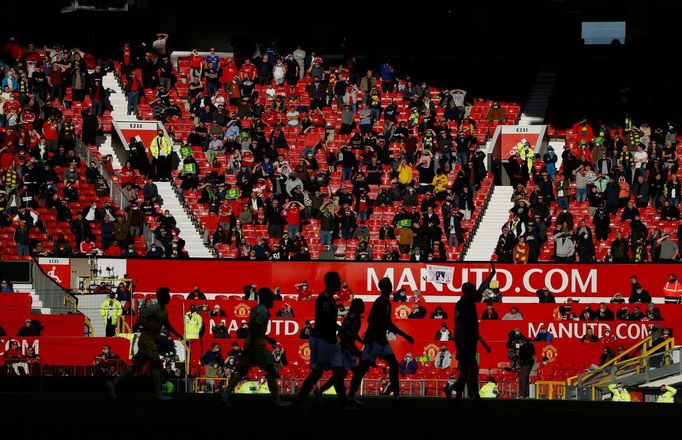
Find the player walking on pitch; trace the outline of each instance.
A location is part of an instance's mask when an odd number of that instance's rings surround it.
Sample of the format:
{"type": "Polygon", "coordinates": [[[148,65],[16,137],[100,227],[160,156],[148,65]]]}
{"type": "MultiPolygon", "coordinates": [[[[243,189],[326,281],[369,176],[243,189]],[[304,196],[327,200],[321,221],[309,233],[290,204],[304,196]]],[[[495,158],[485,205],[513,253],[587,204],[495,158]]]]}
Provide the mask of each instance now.
{"type": "Polygon", "coordinates": [[[364,338],[365,346],[361,358],[360,364],[354,372],[351,382],[348,399],[357,403],[355,396],[364,376],[378,357],[385,360],[389,367],[390,384],[394,399],[400,398],[399,371],[399,364],[387,339],[387,330],[406,339],[412,345],[415,340],[409,335],[398,328],[391,320],[392,310],[390,298],[392,290],[392,284],[389,278],[382,278],[379,282],[379,287],[381,294],[373,304],[368,317],[368,326],[364,338]]]}
{"type": "Polygon", "coordinates": [[[276,340],[266,335],[270,314],[269,310],[273,307],[274,293],[268,288],[261,288],[258,292],[259,304],[251,310],[250,318],[249,331],[244,345],[244,349],[238,369],[230,378],[227,388],[222,394],[222,399],[226,404],[230,405],[230,396],[241,379],[246,376],[250,368],[256,366],[261,368],[267,373],[267,384],[273,400],[273,405],[277,407],[288,406],[290,402],[279,401],[278,394],[277,374],[274,365],[274,359],[271,352],[268,348],[267,343],[273,346],[277,344],[276,340]]]}
{"type": "Polygon", "coordinates": [[[127,369],[113,381],[107,383],[108,392],[113,398],[117,398],[116,389],[120,383],[130,379],[133,375],[141,371],[145,364],[150,364],[152,378],[156,395],[159,400],[169,400],[173,397],[163,394],[161,388],[162,362],[155,342],[163,326],[180,340],[184,337],[172,327],[168,320],[168,311],[166,307],[170,300],[170,290],[166,287],[160,287],[156,293],[158,304],[142,309],[138,318],[138,322],[142,327],[142,332],[138,344],[138,351],[135,355],[132,367],[127,369]]]}

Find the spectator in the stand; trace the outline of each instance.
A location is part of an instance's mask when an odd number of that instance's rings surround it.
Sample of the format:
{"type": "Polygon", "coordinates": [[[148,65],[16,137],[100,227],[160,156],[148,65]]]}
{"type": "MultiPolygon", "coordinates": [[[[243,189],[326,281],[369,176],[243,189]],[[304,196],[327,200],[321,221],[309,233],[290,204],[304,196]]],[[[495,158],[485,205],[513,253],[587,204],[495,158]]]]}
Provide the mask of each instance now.
{"type": "Polygon", "coordinates": [[[494,102],[488,111],[486,118],[486,122],[502,123],[506,123],[506,114],[504,109],[498,102],[494,102]]]}
{"type": "Polygon", "coordinates": [[[513,260],[514,264],[525,264],[528,262],[529,248],[528,244],[525,241],[525,236],[518,237],[518,241],[514,247],[513,256],[513,260]]]}
{"type": "Polygon", "coordinates": [[[406,292],[404,288],[399,288],[393,295],[393,301],[396,302],[407,302],[407,297],[406,292]]]}
{"type": "Polygon", "coordinates": [[[535,293],[538,297],[540,303],[555,303],[556,301],[554,296],[549,290],[547,287],[545,287],[540,289],[535,293]]]}
{"type": "Polygon", "coordinates": [[[205,300],[207,299],[205,294],[200,290],[199,286],[194,286],[194,289],[190,292],[189,293],[187,297],[188,300],[205,300]]]}
{"type": "Polygon", "coordinates": [[[509,263],[513,262],[513,252],[516,242],[515,244],[516,239],[510,232],[509,227],[505,226],[502,230],[502,234],[499,236],[498,241],[496,248],[497,261],[501,263],[509,263]]]}
{"type": "Polygon", "coordinates": [[[452,354],[448,349],[446,344],[441,344],[440,350],[436,356],[434,362],[434,368],[441,370],[445,370],[450,368],[452,359],[452,354]]]}
{"type": "Polygon", "coordinates": [[[399,366],[399,371],[402,377],[406,376],[415,375],[418,369],[418,363],[414,360],[411,352],[407,352],[404,358],[401,362],[399,366]]]}
{"type": "Polygon", "coordinates": [[[486,305],[486,309],[482,312],[481,319],[482,320],[498,320],[499,316],[497,310],[495,310],[492,302],[488,302],[486,305]]]}
{"type": "Polygon", "coordinates": [[[27,318],[23,326],[17,331],[17,336],[32,337],[37,337],[41,336],[41,333],[43,329],[43,326],[40,321],[31,319],[32,318],[27,318]]]}
{"type": "Polygon", "coordinates": [[[452,339],[452,335],[450,331],[447,326],[447,322],[442,322],[441,327],[436,333],[434,337],[435,342],[436,341],[447,341],[452,339]]]}
{"type": "Polygon", "coordinates": [[[310,339],[312,334],[312,326],[310,321],[306,320],[304,324],[304,326],[301,330],[299,334],[299,339],[310,339]]]}
{"type": "Polygon", "coordinates": [[[642,286],[638,283],[634,286],[633,292],[628,301],[630,304],[637,303],[647,304],[651,302],[651,296],[648,291],[644,290],[642,286]]]}
{"type": "Polygon", "coordinates": [[[644,314],[648,320],[653,321],[660,321],[664,320],[658,307],[656,307],[654,303],[649,303],[646,310],[644,314]]]}
{"type": "Polygon", "coordinates": [[[288,303],[284,303],[280,309],[276,312],[276,316],[282,318],[294,318],[295,316],[293,307],[288,303]]]}
{"type": "Polygon", "coordinates": [[[515,307],[511,307],[510,311],[505,314],[502,318],[502,320],[523,320],[523,317],[521,313],[518,308],[514,306],[515,307]]]}
{"type": "Polygon", "coordinates": [[[294,285],[296,287],[297,293],[297,299],[300,301],[311,301],[313,298],[313,292],[309,288],[307,281],[303,281],[294,285]]]}
{"type": "Polygon", "coordinates": [[[568,232],[563,230],[554,234],[552,238],[555,244],[555,253],[557,262],[562,263],[567,263],[575,261],[576,244],[572,235],[568,232]]]}
{"type": "Polygon", "coordinates": [[[625,300],[626,299],[622,297],[622,293],[620,291],[616,291],[610,301],[610,303],[614,304],[622,304],[626,302],[625,300]]]}
{"type": "Polygon", "coordinates": [[[246,339],[247,336],[249,331],[249,327],[247,321],[245,320],[241,320],[241,327],[236,330],[235,334],[238,339],[246,339]]]}
{"type": "Polygon", "coordinates": [[[593,327],[587,327],[586,330],[585,334],[581,337],[581,342],[598,342],[598,337],[594,334],[594,330],[593,327]]]}
{"type": "Polygon", "coordinates": [[[418,304],[414,303],[411,311],[408,315],[408,319],[421,319],[425,318],[426,314],[426,309],[418,304]]]}
{"type": "Polygon", "coordinates": [[[610,321],[614,320],[614,313],[608,308],[604,302],[601,302],[599,308],[595,313],[595,319],[599,321],[610,321]]]}
{"type": "Polygon", "coordinates": [[[7,279],[3,279],[0,283],[0,293],[10,293],[14,292],[13,286],[11,282],[7,279]]]}
{"type": "Polygon", "coordinates": [[[441,306],[437,306],[435,310],[431,313],[430,318],[431,319],[448,319],[448,315],[443,309],[441,306]]]}

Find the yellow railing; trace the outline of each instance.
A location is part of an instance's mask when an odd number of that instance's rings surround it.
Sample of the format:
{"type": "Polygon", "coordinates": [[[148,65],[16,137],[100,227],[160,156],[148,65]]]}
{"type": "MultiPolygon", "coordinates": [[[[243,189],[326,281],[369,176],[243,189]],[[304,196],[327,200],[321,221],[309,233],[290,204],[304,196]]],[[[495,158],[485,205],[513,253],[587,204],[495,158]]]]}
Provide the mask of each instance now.
{"type": "Polygon", "coordinates": [[[560,381],[535,381],[536,399],[553,400],[566,400],[566,382],[560,381]]]}
{"type": "Polygon", "coordinates": [[[631,354],[637,352],[640,348],[644,351],[646,344],[651,342],[651,337],[648,337],[630,347],[622,353],[614,357],[614,358],[592,371],[567,378],[567,385],[577,385],[580,378],[583,384],[584,383],[610,369],[612,365],[629,358],[631,354]]]}
{"type": "Polygon", "coordinates": [[[120,333],[132,333],[131,325],[128,323],[124,316],[119,316],[117,324],[117,334],[120,333]]]}
{"type": "Polygon", "coordinates": [[[89,335],[92,336],[94,335],[94,330],[91,321],[87,315],[84,315],[85,325],[88,329],[89,335]]]}
{"type": "Polygon", "coordinates": [[[73,311],[74,313],[77,312],[77,301],[73,298],[69,296],[64,296],[64,299],[63,304],[65,307],[69,305],[70,305],[73,307],[73,311]]]}
{"type": "Polygon", "coordinates": [[[674,338],[669,338],[653,347],[653,337],[647,337],[604,364],[592,371],[571,377],[567,379],[568,386],[577,385],[579,380],[583,384],[593,379],[599,378],[597,382],[590,385],[600,386],[611,381],[625,373],[633,373],[638,374],[648,367],[647,358],[658,351],[667,351],[674,348],[674,338]],[[632,354],[639,353],[637,356],[632,357],[632,354]],[[613,376],[610,371],[615,368],[613,376]]]}

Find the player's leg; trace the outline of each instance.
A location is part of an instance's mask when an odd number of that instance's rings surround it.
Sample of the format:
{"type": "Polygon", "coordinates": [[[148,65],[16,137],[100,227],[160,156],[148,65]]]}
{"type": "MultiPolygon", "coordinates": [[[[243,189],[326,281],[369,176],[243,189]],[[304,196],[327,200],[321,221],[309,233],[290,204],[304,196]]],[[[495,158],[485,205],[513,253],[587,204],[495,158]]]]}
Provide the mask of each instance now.
{"type": "Polygon", "coordinates": [[[318,390],[321,392],[319,393],[323,393],[329,389],[334,385],[334,378],[332,377],[328,379],[322,386],[318,387],[318,390]]]}
{"type": "Polygon", "coordinates": [[[395,356],[392,352],[390,355],[382,357],[387,363],[389,367],[389,377],[394,398],[398,398],[400,395],[399,370],[399,364],[395,356]]]}
{"type": "Polygon", "coordinates": [[[322,376],[324,370],[329,368],[328,364],[330,355],[327,344],[316,338],[311,338],[310,342],[311,358],[310,362],[311,372],[304,381],[295,399],[294,404],[300,406],[304,400],[312,390],[314,386],[322,376]]]}
{"type": "Polygon", "coordinates": [[[359,366],[353,371],[353,375],[351,380],[350,387],[348,393],[348,400],[355,400],[355,397],[365,375],[373,363],[372,360],[365,359],[363,353],[363,358],[360,362],[359,366]]]}
{"type": "Polygon", "coordinates": [[[304,381],[294,401],[294,405],[301,405],[304,399],[305,399],[322,376],[323,370],[316,369],[311,371],[311,372],[308,376],[304,381]]]}
{"type": "Polygon", "coordinates": [[[454,388],[456,393],[455,398],[457,400],[461,400],[463,396],[464,388],[468,380],[470,374],[471,366],[471,361],[467,358],[459,359],[459,374],[454,388]]]}
{"type": "Polygon", "coordinates": [[[479,371],[477,361],[476,363],[475,358],[472,362],[468,379],[467,385],[471,399],[477,400],[481,399],[480,398],[478,383],[478,373],[479,371]]]}
{"type": "Polygon", "coordinates": [[[333,375],[331,379],[337,395],[338,400],[343,403],[347,401],[345,382],[345,371],[342,367],[337,367],[332,369],[333,375]]]}
{"type": "Polygon", "coordinates": [[[270,364],[263,367],[267,375],[267,381],[268,387],[272,397],[273,403],[276,406],[286,406],[290,405],[290,402],[283,402],[279,400],[278,380],[277,382],[278,375],[274,367],[274,364],[270,364]]]}
{"type": "Polygon", "coordinates": [[[234,390],[243,377],[247,375],[251,365],[246,365],[241,362],[239,368],[231,375],[226,388],[224,392],[225,395],[229,395],[233,393],[234,390]]]}
{"type": "Polygon", "coordinates": [[[132,366],[123,371],[120,375],[113,380],[114,381],[107,382],[107,388],[109,393],[113,398],[117,398],[116,389],[120,383],[125,382],[131,379],[135,373],[141,371],[144,366],[149,360],[144,356],[139,354],[134,357],[132,366]]]}

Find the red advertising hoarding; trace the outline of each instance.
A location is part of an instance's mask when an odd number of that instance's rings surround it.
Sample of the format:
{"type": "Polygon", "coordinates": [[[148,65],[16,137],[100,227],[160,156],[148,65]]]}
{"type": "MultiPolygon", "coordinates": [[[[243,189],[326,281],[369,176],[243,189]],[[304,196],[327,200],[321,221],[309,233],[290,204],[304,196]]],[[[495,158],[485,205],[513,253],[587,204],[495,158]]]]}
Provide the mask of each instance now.
{"type": "MultiPolygon", "coordinates": [[[[620,320],[606,321],[562,320],[559,312],[559,304],[527,304],[517,306],[523,316],[523,320],[480,320],[480,332],[487,341],[504,343],[509,333],[517,327],[525,335],[533,339],[542,327],[553,335],[553,341],[579,342],[590,327],[598,338],[605,337],[608,331],[612,338],[613,342],[627,347],[647,337],[653,324],[672,329],[672,335],[682,334],[682,307],[670,304],[657,306],[663,319],[662,321],[624,321],[620,320]]],[[[189,304],[199,305],[198,310],[212,310],[215,304],[219,304],[227,317],[211,317],[204,312],[200,312],[204,325],[203,338],[213,338],[213,327],[223,322],[227,328],[232,338],[236,338],[235,332],[241,326],[242,320],[248,322],[250,311],[256,302],[246,301],[216,300],[206,301],[182,301],[172,300],[169,306],[169,319],[172,325],[180,331],[184,325],[183,313],[189,310],[189,304]]],[[[448,313],[448,319],[429,319],[429,313],[425,319],[404,319],[405,308],[409,309],[411,305],[404,303],[393,303],[394,321],[398,326],[416,339],[422,341],[435,341],[436,335],[443,322],[453,332],[453,304],[442,304],[443,309],[448,313]]],[[[281,318],[276,316],[276,312],[283,303],[277,302],[274,307],[268,333],[279,340],[297,339],[307,319],[314,323],[314,302],[291,302],[296,318],[281,318]]],[[[509,310],[512,305],[496,304],[495,307],[501,319],[509,310]]],[[[643,313],[647,306],[639,304],[634,305],[607,305],[614,312],[622,306],[628,306],[632,310],[638,306],[643,313]]],[[[586,304],[574,304],[575,311],[578,315],[586,304]]],[[[428,311],[434,310],[437,304],[424,304],[428,311]]],[[[478,304],[479,317],[486,305],[478,304]]],[[[598,305],[592,304],[592,309],[596,310],[598,305]]],[[[368,303],[366,316],[371,306],[368,303]]],[[[365,329],[366,321],[361,331],[365,329]]]]}
{"type": "Polygon", "coordinates": [[[33,347],[40,358],[41,363],[53,365],[76,366],[92,366],[95,356],[102,352],[103,345],[110,345],[112,353],[118,354],[122,359],[129,360],[130,343],[126,338],[68,337],[14,338],[4,337],[0,339],[0,363],[5,361],[5,353],[8,349],[12,340],[19,341],[24,356],[28,347],[33,347]]]}
{"type": "MultiPolygon", "coordinates": [[[[307,263],[303,262],[253,262],[214,260],[156,260],[132,259],[127,262],[128,275],[137,285],[137,291],[153,292],[160,286],[169,286],[173,292],[189,292],[197,285],[206,293],[240,293],[245,285],[254,283],[260,286],[281,287],[284,294],[293,294],[296,290],[294,285],[304,280],[308,281],[312,290],[317,293],[323,289],[323,275],[329,271],[337,271],[358,295],[378,295],[378,282],[383,276],[391,279],[395,289],[404,288],[409,292],[417,288],[431,302],[454,302],[460,294],[462,284],[467,281],[478,284],[487,276],[490,266],[484,263],[458,263],[442,264],[454,268],[452,284],[440,284],[427,281],[425,264],[405,263],[378,263],[324,262],[307,263]]],[[[671,264],[642,264],[556,265],[548,264],[526,265],[496,264],[500,291],[505,298],[512,301],[517,298],[533,298],[538,289],[546,287],[558,297],[579,297],[586,301],[590,298],[609,298],[619,289],[627,299],[631,291],[630,275],[639,275],[639,281],[650,294],[662,302],[663,288],[671,273],[679,270],[679,266],[671,264]]]]}

